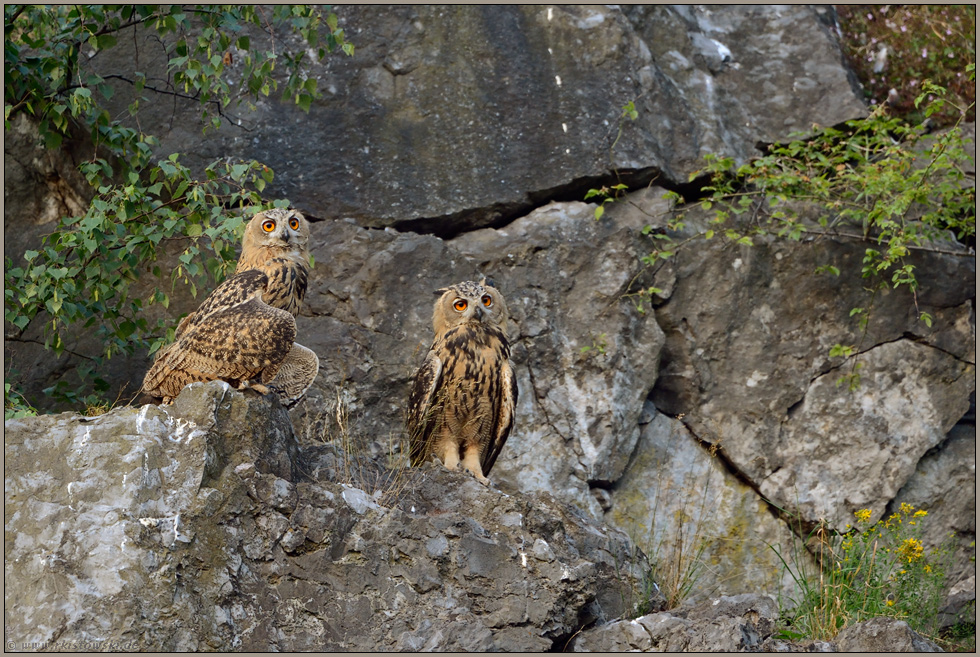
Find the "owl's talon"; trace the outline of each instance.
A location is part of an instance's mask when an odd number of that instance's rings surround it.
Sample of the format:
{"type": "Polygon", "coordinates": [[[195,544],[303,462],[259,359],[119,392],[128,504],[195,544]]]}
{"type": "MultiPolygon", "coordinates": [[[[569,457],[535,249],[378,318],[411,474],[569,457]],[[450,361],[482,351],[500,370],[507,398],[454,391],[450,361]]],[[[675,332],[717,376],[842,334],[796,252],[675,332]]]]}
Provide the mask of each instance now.
{"type": "Polygon", "coordinates": [[[245,381],[243,381],[237,390],[243,391],[247,389],[250,389],[262,395],[268,394],[270,390],[268,386],[258,383],[252,383],[245,381]]]}

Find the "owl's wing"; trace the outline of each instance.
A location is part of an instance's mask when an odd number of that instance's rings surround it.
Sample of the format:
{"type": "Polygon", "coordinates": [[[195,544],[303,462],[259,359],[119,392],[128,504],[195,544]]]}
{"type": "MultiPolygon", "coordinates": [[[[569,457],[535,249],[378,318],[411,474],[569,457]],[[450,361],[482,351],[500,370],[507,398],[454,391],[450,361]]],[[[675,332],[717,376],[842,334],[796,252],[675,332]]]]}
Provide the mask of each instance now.
{"type": "Polygon", "coordinates": [[[259,298],[268,280],[262,272],[251,271],[236,275],[222,283],[187,321],[181,323],[182,334],[154,363],[144,380],[144,390],[153,396],[174,397],[187,383],[220,379],[246,380],[261,376],[263,383],[271,380],[293,345],[296,334],[295,319],[288,312],[268,306],[259,298]]]}
{"type": "Polygon", "coordinates": [[[409,401],[407,424],[410,440],[410,459],[413,466],[420,465],[428,455],[429,442],[433,428],[433,402],[441,383],[443,364],[440,358],[430,349],[415,378],[409,401]]]}
{"type": "Polygon", "coordinates": [[[496,410],[496,416],[493,423],[490,442],[482,452],[481,465],[484,477],[488,475],[505,443],[513,426],[518,395],[518,388],[515,374],[509,360],[504,360],[500,372],[500,402],[496,410]]]}

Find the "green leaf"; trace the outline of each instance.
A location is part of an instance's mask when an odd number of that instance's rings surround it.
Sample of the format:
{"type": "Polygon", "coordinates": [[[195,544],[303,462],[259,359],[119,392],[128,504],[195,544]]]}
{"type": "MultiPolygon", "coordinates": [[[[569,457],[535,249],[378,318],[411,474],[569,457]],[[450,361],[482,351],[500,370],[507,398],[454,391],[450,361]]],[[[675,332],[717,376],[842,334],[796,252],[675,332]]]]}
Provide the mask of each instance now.
{"type": "Polygon", "coordinates": [[[603,205],[600,205],[595,208],[594,212],[594,216],[595,220],[599,220],[603,215],[605,210],[603,205]]]}
{"type": "Polygon", "coordinates": [[[299,106],[305,113],[309,112],[313,98],[310,94],[306,93],[299,93],[296,98],[296,102],[299,106]]]}

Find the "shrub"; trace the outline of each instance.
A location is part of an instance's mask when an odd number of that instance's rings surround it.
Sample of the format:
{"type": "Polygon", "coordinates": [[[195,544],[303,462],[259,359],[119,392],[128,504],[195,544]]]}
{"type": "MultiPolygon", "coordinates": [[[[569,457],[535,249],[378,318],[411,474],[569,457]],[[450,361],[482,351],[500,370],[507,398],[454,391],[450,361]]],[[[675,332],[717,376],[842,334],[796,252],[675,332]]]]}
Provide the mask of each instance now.
{"type": "MultiPolygon", "coordinates": [[[[945,599],[945,572],[951,558],[952,548],[949,540],[938,548],[926,551],[922,542],[920,520],[928,513],[903,502],[898,512],[872,523],[870,509],[855,512],[856,522],[843,536],[833,536],[825,526],[819,526],[810,533],[806,542],[814,542],[820,567],[816,572],[809,572],[799,554],[791,556],[789,560],[770,544],[796,583],[798,595],[784,611],[785,625],[781,633],[788,638],[831,639],[845,627],[875,617],[890,617],[906,621],[914,630],[924,635],[937,636],[939,629],[939,615],[945,599]]],[[[804,546],[797,547],[801,555],[804,546]]]]}

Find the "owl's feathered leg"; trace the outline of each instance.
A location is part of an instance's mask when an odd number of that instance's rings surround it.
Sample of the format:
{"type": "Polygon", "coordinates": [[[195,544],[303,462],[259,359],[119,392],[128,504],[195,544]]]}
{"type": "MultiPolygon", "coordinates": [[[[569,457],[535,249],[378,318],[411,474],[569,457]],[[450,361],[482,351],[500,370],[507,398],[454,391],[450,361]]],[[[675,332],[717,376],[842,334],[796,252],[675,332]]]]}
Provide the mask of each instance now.
{"type": "Polygon", "coordinates": [[[454,471],[459,468],[460,462],[458,451],[458,447],[454,441],[446,440],[441,445],[437,445],[434,451],[447,469],[454,471]]]}
{"type": "Polygon", "coordinates": [[[467,470],[473,474],[476,479],[485,485],[490,485],[490,480],[485,477],[482,471],[480,449],[478,444],[466,445],[462,461],[462,466],[467,470]]]}
{"type": "Polygon", "coordinates": [[[260,394],[264,395],[268,394],[270,390],[269,387],[259,383],[255,383],[245,380],[238,385],[237,390],[242,391],[249,389],[256,391],[260,394]]]}

